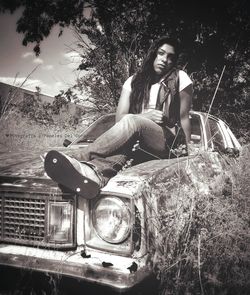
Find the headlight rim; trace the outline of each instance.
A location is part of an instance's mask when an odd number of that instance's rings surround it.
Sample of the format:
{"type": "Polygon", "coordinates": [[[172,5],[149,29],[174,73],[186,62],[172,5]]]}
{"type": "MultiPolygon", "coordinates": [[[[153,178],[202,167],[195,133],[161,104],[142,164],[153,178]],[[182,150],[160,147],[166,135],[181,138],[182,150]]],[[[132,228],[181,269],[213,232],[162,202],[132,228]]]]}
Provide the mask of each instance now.
{"type": "Polygon", "coordinates": [[[92,227],[94,230],[97,236],[102,240],[107,243],[117,245],[124,243],[131,235],[133,221],[131,209],[131,204],[129,199],[115,195],[108,194],[106,195],[102,195],[100,199],[99,197],[92,205],[93,215],[92,213],[91,219],[92,227]],[[101,203],[100,202],[108,198],[112,198],[110,199],[116,200],[123,203],[123,205],[127,206],[126,210],[128,211],[129,219],[129,220],[126,232],[123,235],[118,241],[114,241],[110,239],[106,238],[101,235],[97,229],[96,222],[95,214],[97,206],[101,203]],[[127,201],[127,205],[126,203],[127,201]]]}

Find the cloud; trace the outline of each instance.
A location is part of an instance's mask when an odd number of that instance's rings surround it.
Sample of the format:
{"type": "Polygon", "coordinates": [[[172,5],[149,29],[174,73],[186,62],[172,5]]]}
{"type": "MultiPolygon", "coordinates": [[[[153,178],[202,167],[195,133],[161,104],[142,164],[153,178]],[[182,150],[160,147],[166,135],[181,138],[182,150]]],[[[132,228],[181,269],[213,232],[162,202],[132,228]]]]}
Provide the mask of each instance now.
{"type": "Polygon", "coordinates": [[[42,69],[45,70],[49,71],[54,69],[54,66],[52,65],[46,65],[42,66],[42,69]]]}
{"type": "Polygon", "coordinates": [[[59,89],[65,87],[65,86],[61,81],[57,81],[54,86],[56,88],[54,89],[59,89]]]}
{"type": "Polygon", "coordinates": [[[22,54],[22,58],[27,58],[34,55],[33,54],[32,52],[26,52],[22,54]]]}
{"type": "Polygon", "coordinates": [[[33,58],[33,63],[38,64],[42,64],[45,62],[40,58],[35,58],[34,60],[33,58]]]}
{"type": "Polygon", "coordinates": [[[76,52],[72,51],[73,52],[68,52],[63,54],[64,57],[67,63],[67,67],[69,67],[71,69],[76,69],[81,62],[82,58],[80,54],[76,52]]]}
{"type": "Polygon", "coordinates": [[[71,52],[63,53],[63,56],[68,59],[81,59],[81,57],[79,53],[73,51],[69,51],[71,52]]]}

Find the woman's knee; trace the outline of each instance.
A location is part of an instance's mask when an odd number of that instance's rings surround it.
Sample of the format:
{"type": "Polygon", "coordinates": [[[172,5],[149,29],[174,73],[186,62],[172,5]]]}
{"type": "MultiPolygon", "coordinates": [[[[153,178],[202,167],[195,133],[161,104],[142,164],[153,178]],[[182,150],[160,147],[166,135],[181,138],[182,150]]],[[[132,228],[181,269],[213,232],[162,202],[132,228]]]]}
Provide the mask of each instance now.
{"type": "Polygon", "coordinates": [[[141,121],[139,116],[135,114],[127,114],[123,116],[121,120],[120,119],[121,124],[125,124],[124,125],[129,127],[130,128],[134,129],[136,132],[139,128],[140,130],[141,125],[141,121]]]}
{"type": "Polygon", "coordinates": [[[125,121],[129,120],[127,121],[133,120],[134,120],[134,119],[136,115],[134,114],[127,113],[129,114],[125,114],[122,118],[121,120],[125,121]]]}
{"type": "Polygon", "coordinates": [[[137,114],[129,114],[131,113],[124,115],[122,119],[120,120],[122,120],[135,123],[136,124],[143,124],[145,122],[145,118],[137,114]]]}

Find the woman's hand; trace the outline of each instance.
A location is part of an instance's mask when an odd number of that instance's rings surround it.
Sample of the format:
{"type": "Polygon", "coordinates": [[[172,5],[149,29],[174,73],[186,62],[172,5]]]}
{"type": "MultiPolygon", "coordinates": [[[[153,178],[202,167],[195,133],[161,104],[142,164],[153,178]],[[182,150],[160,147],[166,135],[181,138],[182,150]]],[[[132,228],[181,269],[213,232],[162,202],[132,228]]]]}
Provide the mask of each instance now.
{"type": "Polygon", "coordinates": [[[164,123],[163,122],[163,112],[158,110],[153,110],[149,111],[145,113],[141,114],[141,116],[142,116],[149,119],[158,124],[164,123]]]}

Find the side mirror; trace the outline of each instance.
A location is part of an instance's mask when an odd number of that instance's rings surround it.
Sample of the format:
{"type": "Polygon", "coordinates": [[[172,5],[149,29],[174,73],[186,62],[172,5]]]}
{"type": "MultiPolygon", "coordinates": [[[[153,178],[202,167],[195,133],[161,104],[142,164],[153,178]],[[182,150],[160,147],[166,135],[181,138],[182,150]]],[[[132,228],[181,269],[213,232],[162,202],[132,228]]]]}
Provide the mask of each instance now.
{"type": "Polygon", "coordinates": [[[239,150],[235,148],[231,148],[227,147],[224,152],[230,157],[234,157],[234,158],[239,156],[239,150]]]}
{"type": "Polygon", "coordinates": [[[65,147],[67,147],[73,142],[67,139],[65,139],[63,143],[64,148],[65,147]]]}

